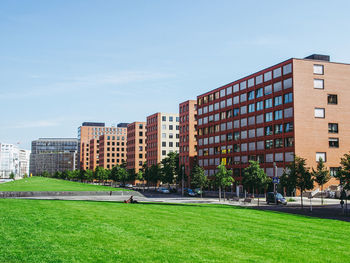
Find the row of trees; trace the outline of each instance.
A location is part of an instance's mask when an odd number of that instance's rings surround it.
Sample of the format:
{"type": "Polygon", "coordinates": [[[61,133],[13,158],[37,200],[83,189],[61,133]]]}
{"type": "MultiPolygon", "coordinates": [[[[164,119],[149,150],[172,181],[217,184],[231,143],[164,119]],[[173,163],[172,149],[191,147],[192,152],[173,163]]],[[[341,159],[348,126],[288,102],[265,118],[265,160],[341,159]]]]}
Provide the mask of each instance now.
{"type": "Polygon", "coordinates": [[[126,164],[118,165],[115,166],[111,169],[106,169],[102,167],[96,167],[95,171],[89,170],[74,170],[72,171],[68,170],[61,172],[57,171],[53,175],[45,171],[40,176],[76,181],[87,182],[97,181],[102,183],[108,181],[120,182],[123,184],[136,180],[147,182],[147,186],[155,185],[159,182],[169,184],[178,183],[180,171],[179,164],[179,158],[177,153],[171,151],[167,157],[162,160],[161,164],[153,165],[148,168],[147,163],[143,163],[143,168],[136,174],[134,169],[126,169],[126,164]]]}

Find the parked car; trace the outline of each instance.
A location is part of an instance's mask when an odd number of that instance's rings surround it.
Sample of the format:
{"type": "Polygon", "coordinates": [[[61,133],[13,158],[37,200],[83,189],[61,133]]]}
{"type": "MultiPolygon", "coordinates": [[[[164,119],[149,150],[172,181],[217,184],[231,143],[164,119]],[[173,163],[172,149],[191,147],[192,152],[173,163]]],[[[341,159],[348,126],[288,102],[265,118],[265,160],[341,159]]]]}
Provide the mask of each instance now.
{"type": "Polygon", "coordinates": [[[126,184],[125,187],[129,188],[133,188],[133,185],[131,184],[126,184]]]}
{"type": "Polygon", "coordinates": [[[269,192],[267,193],[266,202],[267,204],[274,203],[275,203],[276,200],[278,205],[279,204],[287,205],[287,202],[285,198],[284,198],[282,194],[278,193],[276,193],[276,199],[275,196],[274,192],[269,192]]]}
{"type": "Polygon", "coordinates": [[[186,196],[187,195],[193,197],[197,196],[197,193],[192,189],[188,188],[184,188],[184,192],[186,196]]]}
{"type": "Polygon", "coordinates": [[[198,195],[202,195],[200,194],[204,195],[204,192],[199,188],[195,188],[194,190],[198,195]]]}
{"type": "Polygon", "coordinates": [[[161,187],[156,190],[159,192],[165,194],[169,194],[170,193],[169,189],[164,187],[161,187]]]}

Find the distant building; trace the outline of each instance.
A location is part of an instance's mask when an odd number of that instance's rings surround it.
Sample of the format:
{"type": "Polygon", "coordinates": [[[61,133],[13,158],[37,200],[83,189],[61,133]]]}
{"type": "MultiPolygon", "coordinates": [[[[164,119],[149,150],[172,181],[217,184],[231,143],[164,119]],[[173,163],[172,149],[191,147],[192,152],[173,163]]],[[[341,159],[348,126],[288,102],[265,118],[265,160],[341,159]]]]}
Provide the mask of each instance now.
{"type": "Polygon", "coordinates": [[[9,178],[11,173],[14,173],[15,177],[20,178],[24,176],[25,174],[29,175],[29,157],[30,151],[21,149],[16,146],[17,145],[0,143],[0,178],[9,178]]]}
{"type": "Polygon", "coordinates": [[[154,114],[147,117],[146,136],[146,151],[147,153],[146,158],[148,166],[155,165],[158,163],[160,163],[163,158],[166,157],[169,152],[178,152],[179,148],[179,115],[171,113],[161,113],[159,112],[154,114]]]}
{"type": "Polygon", "coordinates": [[[126,162],[127,154],[127,133],[126,135],[127,128],[117,128],[121,129],[122,133],[118,135],[110,135],[104,134],[99,137],[98,152],[98,158],[99,162],[97,166],[102,167],[106,169],[111,169],[117,165],[121,165],[126,162]]]}
{"type": "Polygon", "coordinates": [[[180,127],[179,134],[179,162],[180,166],[184,166],[184,171],[187,176],[190,176],[197,154],[197,143],[196,139],[197,135],[196,128],[197,123],[196,119],[197,109],[196,111],[197,104],[197,100],[189,100],[179,104],[180,127]]]}
{"type": "Polygon", "coordinates": [[[78,148],[79,156],[79,165],[80,169],[86,170],[87,169],[91,169],[91,167],[96,167],[98,162],[98,155],[94,155],[95,160],[92,162],[90,162],[90,152],[91,154],[90,145],[90,141],[93,139],[98,140],[94,143],[96,144],[100,143],[98,141],[100,137],[105,134],[115,136],[125,137],[126,141],[126,131],[127,123],[121,123],[117,124],[117,127],[105,127],[105,123],[95,122],[84,122],[78,129],[78,136],[79,144],[78,148]]]}
{"type": "Polygon", "coordinates": [[[146,162],[146,122],[134,122],[129,124],[127,128],[127,169],[134,169],[136,173],[142,168],[144,162],[146,162]]]}
{"type": "Polygon", "coordinates": [[[74,138],[41,138],[32,142],[32,149],[30,157],[30,173],[34,175],[38,175],[46,171],[50,173],[54,173],[57,171],[73,170],[77,169],[77,164],[78,158],[77,154],[78,148],[78,140],[74,138]]]}

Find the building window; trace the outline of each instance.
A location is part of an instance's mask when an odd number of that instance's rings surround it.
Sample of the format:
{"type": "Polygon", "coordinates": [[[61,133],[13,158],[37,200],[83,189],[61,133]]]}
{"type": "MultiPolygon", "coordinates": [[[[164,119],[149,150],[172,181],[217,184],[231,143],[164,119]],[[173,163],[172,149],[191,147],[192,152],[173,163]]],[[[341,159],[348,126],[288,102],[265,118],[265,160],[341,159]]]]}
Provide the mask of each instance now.
{"type": "Polygon", "coordinates": [[[274,106],[277,106],[282,104],[282,96],[278,96],[274,98],[274,106]]]}
{"type": "Polygon", "coordinates": [[[288,137],[290,138],[285,138],[285,147],[292,147],[294,143],[294,138],[292,137],[288,137]]]}
{"type": "Polygon", "coordinates": [[[286,104],[287,103],[291,103],[293,100],[293,94],[291,93],[286,93],[288,94],[284,94],[284,103],[286,104]]]}
{"type": "Polygon", "coordinates": [[[173,116],[169,116],[169,121],[172,122],[173,122],[173,116]]]}
{"type": "Polygon", "coordinates": [[[283,67],[283,75],[284,75],[288,74],[292,72],[292,64],[290,64],[292,63],[288,64],[284,66],[283,67]]]}
{"type": "Polygon", "coordinates": [[[281,138],[277,138],[279,139],[275,139],[275,148],[282,148],[283,146],[283,139],[281,138]]]}
{"type": "Polygon", "coordinates": [[[270,113],[265,113],[265,122],[269,122],[272,121],[273,117],[272,112],[268,112],[270,113]]]}
{"type": "Polygon", "coordinates": [[[282,110],[278,110],[280,111],[275,111],[274,114],[274,119],[277,120],[282,119],[282,110]]]}
{"type": "Polygon", "coordinates": [[[325,118],[325,109],[323,108],[315,108],[314,110],[314,114],[315,118],[325,118]]]}
{"type": "Polygon", "coordinates": [[[264,75],[264,80],[265,82],[271,80],[272,76],[272,72],[270,70],[268,73],[267,71],[264,75]]]}
{"type": "Polygon", "coordinates": [[[325,162],[326,162],[326,153],[324,152],[316,152],[316,162],[318,162],[320,158],[325,162]]]}
{"type": "Polygon", "coordinates": [[[274,127],[274,134],[279,134],[283,133],[283,124],[276,124],[274,127]]]}
{"type": "Polygon", "coordinates": [[[328,104],[332,104],[335,105],[339,104],[337,102],[337,95],[333,94],[328,94],[327,100],[328,98],[328,104]]]}
{"type": "Polygon", "coordinates": [[[273,77],[276,78],[281,76],[281,68],[276,68],[278,69],[274,69],[273,72],[273,77]]]}
{"type": "Polygon", "coordinates": [[[238,116],[239,114],[239,108],[234,108],[233,111],[233,116],[238,116]]]}
{"type": "Polygon", "coordinates": [[[339,148],[339,138],[329,138],[329,147],[332,148],[339,148]]]}
{"type": "Polygon", "coordinates": [[[256,90],[256,98],[262,97],[263,95],[263,88],[260,88],[256,90]]]}
{"type": "Polygon", "coordinates": [[[269,85],[265,87],[264,90],[265,95],[273,94],[272,93],[272,85],[269,85]]]}
{"type": "Polygon", "coordinates": [[[165,156],[166,155],[166,151],[164,149],[162,152],[162,156],[165,156]]]}
{"type": "Polygon", "coordinates": [[[166,125],[162,125],[162,130],[166,130],[166,125]]]}
{"type": "Polygon", "coordinates": [[[272,126],[266,126],[265,129],[265,134],[266,136],[271,135],[273,135],[273,130],[272,126]]]}
{"type": "Polygon", "coordinates": [[[273,140],[266,140],[265,145],[265,149],[272,149],[273,147],[273,140]]]}
{"type": "Polygon", "coordinates": [[[338,133],[338,124],[336,123],[328,123],[328,132],[331,133],[338,133]]]}
{"type": "Polygon", "coordinates": [[[292,88],[293,85],[292,78],[288,78],[290,79],[283,80],[283,88],[285,89],[292,88]]]}
{"type": "Polygon", "coordinates": [[[330,176],[335,177],[336,177],[338,172],[339,172],[340,168],[341,167],[330,167],[330,176]]]}
{"type": "Polygon", "coordinates": [[[169,142],[169,147],[173,147],[173,142],[169,142]]]}
{"type": "Polygon", "coordinates": [[[324,89],[324,80],[322,79],[314,79],[314,88],[317,89],[324,89]]]}
{"type": "Polygon", "coordinates": [[[162,138],[166,138],[166,133],[162,133],[162,138]]]}
{"type": "Polygon", "coordinates": [[[162,116],[162,121],[166,121],[166,116],[162,116]]]}
{"type": "Polygon", "coordinates": [[[255,111],[255,104],[253,103],[254,104],[249,104],[248,108],[248,112],[251,113],[255,111]]]}
{"type": "Polygon", "coordinates": [[[290,132],[294,131],[293,130],[293,122],[287,122],[289,123],[285,123],[284,126],[284,131],[285,133],[290,132]]]}
{"type": "Polygon", "coordinates": [[[313,64],[313,72],[314,74],[323,75],[324,73],[324,67],[323,65],[319,65],[315,64],[314,66],[313,64]]]}
{"type": "Polygon", "coordinates": [[[166,147],[166,142],[162,142],[162,147],[166,147]]]}
{"type": "Polygon", "coordinates": [[[265,100],[265,108],[268,109],[266,108],[271,108],[272,106],[272,98],[270,99],[265,100]]]}
{"type": "Polygon", "coordinates": [[[256,110],[258,111],[263,110],[264,106],[263,103],[265,102],[262,101],[260,101],[256,103],[256,110]]]}
{"type": "Polygon", "coordinates": [[[249,93],[248,91],[248,100],[253,100],[254,98],[255,92],[254,91],[250,91],[249,93]]]}
{"type": "Polygon", "coordinates": [[[169,125],[169,130],[173,130],[173,125],[169,125]]]}
{"type": "Polygon", "coordinates": [[[234,140],[239,140],[240,138],[240,132],[234,132],[234,140]]]}

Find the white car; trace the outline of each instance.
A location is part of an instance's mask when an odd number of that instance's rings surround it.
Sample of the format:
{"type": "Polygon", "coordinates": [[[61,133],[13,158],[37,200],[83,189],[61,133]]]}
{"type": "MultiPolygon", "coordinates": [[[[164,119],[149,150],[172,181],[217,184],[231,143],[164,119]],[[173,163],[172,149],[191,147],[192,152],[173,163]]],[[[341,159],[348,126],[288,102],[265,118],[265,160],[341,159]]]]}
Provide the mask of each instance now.
{"type": "Polygon", "coordinates": [[[158,192],[166,194],[169,194],[170,192],[167,188],[163,187],[159,188],[158,187],[158,192]]]}

